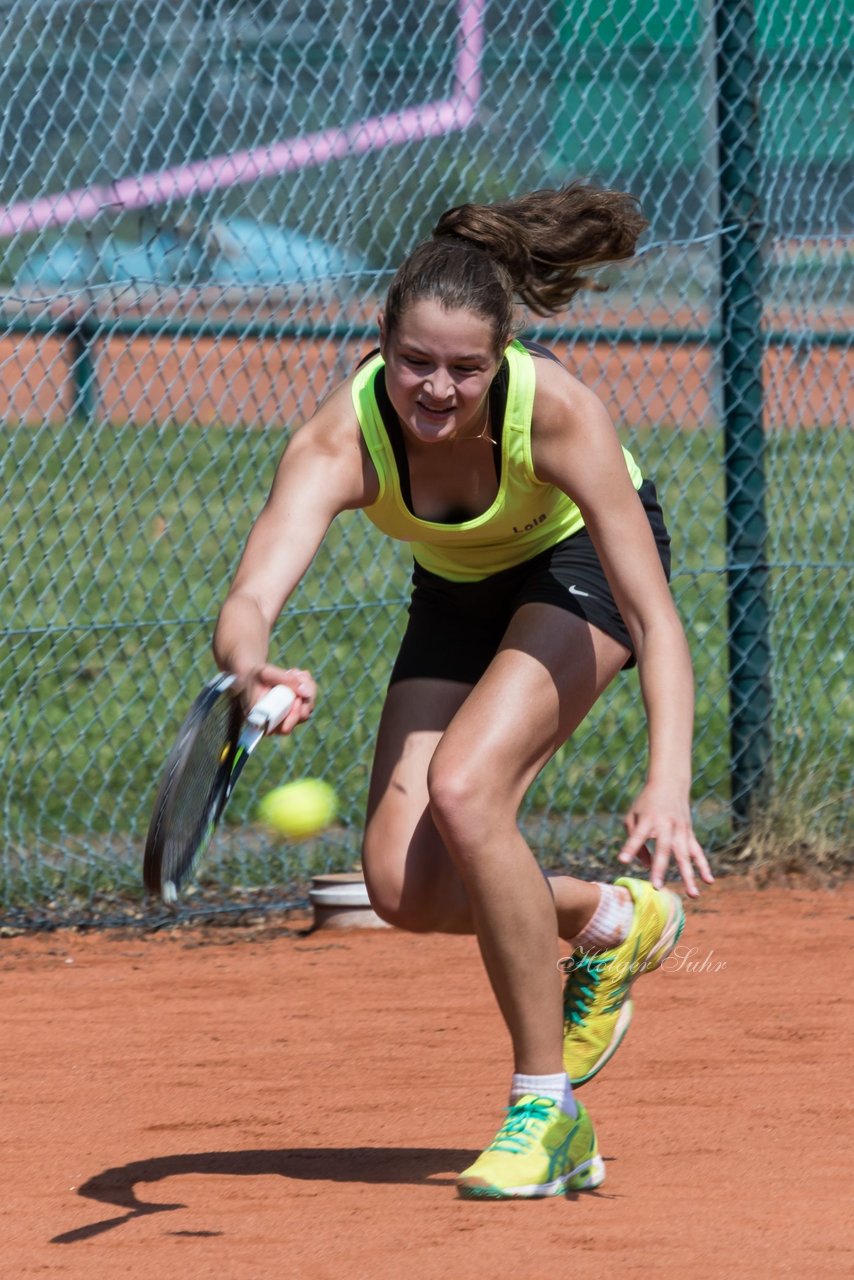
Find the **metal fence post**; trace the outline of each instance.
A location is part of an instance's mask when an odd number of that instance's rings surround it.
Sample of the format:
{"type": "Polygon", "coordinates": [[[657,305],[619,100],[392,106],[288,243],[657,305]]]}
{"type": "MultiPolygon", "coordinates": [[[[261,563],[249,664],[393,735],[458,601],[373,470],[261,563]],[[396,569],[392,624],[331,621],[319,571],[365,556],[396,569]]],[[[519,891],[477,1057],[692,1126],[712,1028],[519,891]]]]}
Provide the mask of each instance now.
{"type": "Polygon", "coordinates": [[[766,541],[762,364],[763,354],[760,239],[762,234],[757,147],[759,132],[758,76],[755,55],[756,22],[752,0],[714,0],[719,147],[720,289],[721,366],[725,464],[732,817],[736,829],[743,828],[768,787],[771,755],[771,662],[766,541]]]}
{"type": "Polygon", "coordinates": [[[97,389],[97,377],[94,353],[95,326],[84,316],[76,316],[66,330],[70,349],[69,368],[71,384],[71,398],[70,415],[72,419],[81,419],[88,423],[92,422],[96,411],[97,389]]]}

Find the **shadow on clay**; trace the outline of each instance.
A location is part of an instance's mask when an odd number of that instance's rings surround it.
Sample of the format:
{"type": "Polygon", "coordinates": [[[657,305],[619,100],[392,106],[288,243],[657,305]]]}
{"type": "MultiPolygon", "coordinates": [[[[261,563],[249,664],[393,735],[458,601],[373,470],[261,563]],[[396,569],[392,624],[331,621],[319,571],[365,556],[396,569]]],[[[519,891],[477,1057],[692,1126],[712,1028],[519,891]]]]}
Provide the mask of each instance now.
{"type": "Polygon", "coordinates": [[[279,1175],[283,1177],[321,1181],[363,1183],[423,1183],[428,1180],[439,1185],[453,1183],[453,1175],[447,1171],[466,1167],[477,1155],[476,1151],[420,1148],[304,1148],[201,1152],[141,1160],[105,1170],[89,1179],[77,1189],[79,1195],[97,1202],[125,1209],[125,1213],[60,1234],[52,1238],[51,1243],[70,1244],[93,1237],[136,1218],[186,1208],[183,1203],[152,1203],[137,1199],[135,1187],[140,1183],[155,1183],[175,1176],[204,1174],[235,1176],[279,1175]]]}

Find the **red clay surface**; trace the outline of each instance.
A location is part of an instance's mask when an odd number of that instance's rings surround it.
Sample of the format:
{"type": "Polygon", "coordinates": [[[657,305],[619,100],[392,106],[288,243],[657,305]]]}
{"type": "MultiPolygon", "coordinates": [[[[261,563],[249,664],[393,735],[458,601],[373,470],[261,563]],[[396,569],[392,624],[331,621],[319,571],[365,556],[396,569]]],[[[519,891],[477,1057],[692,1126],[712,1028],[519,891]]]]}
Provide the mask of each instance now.
{"type": "Polygon", "coordinates": [[[0,942],[3,1185],[0,1189],[0,1271],[4,1277],[221,1277],[225,1280],[427,1278],[656,1277],[842,1277],[854,1274],[850,980],[854,888],[754,890],[739,880],[715,885],[690,912],[679,963],[638,981],[635,1022],[616,1059],[581,1093],[596,1121],[609,1178],[599,1191],[537,1202],[471,1203],[456,1199],[452,1178],[495,1133],[509,1078],[507,1042],[472,939],[406,935],[395,931],[286,933],[282,926],[184,931],[156,935],[59,933],[0,942]]]}
{"type": "MultiPolygon", "coordinates": [[[[279,425],[304,419],[330,387],[369,350],[370,342],[342,344],[322,339],[296,342],[158,337],[113,337],[96,343],[97,414],[113,422],[279,425]]],[[[718,415],[708,396],[713,379],[714,351],[694,344],[637,344],[604,342],[551,343],[559,356],[602,398],[616,422],[625,427],[671,424],[688,429],[714,425],[718,415]]],[[[769,347],[764,356],[765,424],[770,429],[837,427],[851,420],[854,409],[847,372],[848,352],[842,347],[813,346],[804,350],[794,345],[769,347]]],[[[69,369],[74,355],[68,344],[56,338],[0,337],[0,419],[37,424],[66,421],[73,394],[69,369]]],[[[692,314],[664,309],[657,312],[599,317],[599,322],[690,330],[699,322],[692,314]]],[[[783,315],[774,319],[799,331],[811,320],[822,329],[821,318],[783,315]]]]}

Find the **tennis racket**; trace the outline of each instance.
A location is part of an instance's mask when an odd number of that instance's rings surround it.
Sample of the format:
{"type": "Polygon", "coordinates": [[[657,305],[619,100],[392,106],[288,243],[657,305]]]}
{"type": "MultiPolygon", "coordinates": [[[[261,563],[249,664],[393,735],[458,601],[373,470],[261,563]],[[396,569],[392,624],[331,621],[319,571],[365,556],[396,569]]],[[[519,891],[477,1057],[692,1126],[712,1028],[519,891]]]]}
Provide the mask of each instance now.
{"type": "Polygon", "coordinates": [[[169,905],[176,904],[180,888],[190,879],[218,823],[248,757],[262,737],[281,722],[294,702],[294,692],[285,685],[276,686],[245,716],[235,689],[235,676],[223,674],[207,684],[196,699],[182,725],[166,765],[156,797],[145,846],[143,876],[145,887],[169,905]]]}

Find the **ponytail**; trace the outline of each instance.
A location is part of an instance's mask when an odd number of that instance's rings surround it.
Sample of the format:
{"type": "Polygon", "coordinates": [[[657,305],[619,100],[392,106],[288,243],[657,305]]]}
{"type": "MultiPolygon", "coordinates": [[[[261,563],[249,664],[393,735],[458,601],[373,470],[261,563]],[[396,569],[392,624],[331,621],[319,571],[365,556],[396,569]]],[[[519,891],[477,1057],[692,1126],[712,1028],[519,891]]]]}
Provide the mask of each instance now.
{"type": "Polygon", "coordinates": [[[582,272],[587,268],[633,257],[640,235],[647,225],[635,198],[625,193],[574,183],[560,190],[539,190],[515,199],[488,205],[463,204],[444,213],[433,230],[434,239],[453,237],[481,250],[507,269],[516,296],[537,314],[548,315],[564,307],[581,288],[597,286],[582,272]]]}

